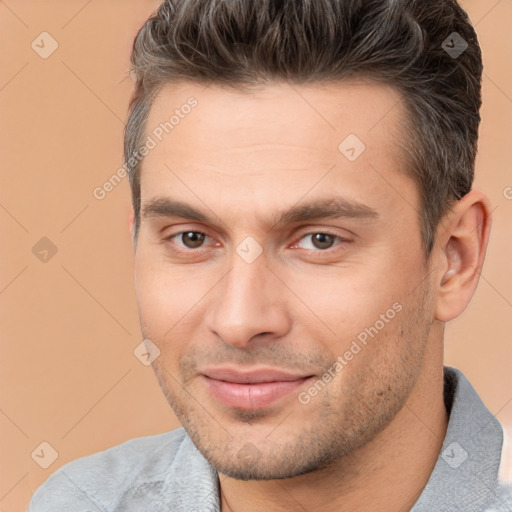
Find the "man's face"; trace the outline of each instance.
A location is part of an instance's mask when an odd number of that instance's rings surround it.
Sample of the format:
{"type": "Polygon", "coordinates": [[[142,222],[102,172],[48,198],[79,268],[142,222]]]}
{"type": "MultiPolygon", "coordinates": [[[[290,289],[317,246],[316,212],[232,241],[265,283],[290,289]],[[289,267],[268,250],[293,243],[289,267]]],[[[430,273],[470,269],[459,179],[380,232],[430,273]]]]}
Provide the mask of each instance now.
{"type": "Polygon", "coordinates": [[[188,84],[163,88],[152,108],[145,132],[158,143],[144,159],[141,177],[141,222],[136,253],[136,290],[143,334],[162,351],[152,364],[166,397],[199,450],[222,473],[241,479],[283,478],[325,467],[370,441],[391,422],[409,396],[425,362],[427,340],[433,318],[433,301],[420,234],[418,189],[407,173],[398,147],[406,135],[400,127],[406,115],[396,92],[383,86],[346,84],[302,87],[274,84],[250,94],[188,84]],[[183,109],[178,123],[166,134],[157,128],[192,96],[198,101],[196,107],[183,109]]]}

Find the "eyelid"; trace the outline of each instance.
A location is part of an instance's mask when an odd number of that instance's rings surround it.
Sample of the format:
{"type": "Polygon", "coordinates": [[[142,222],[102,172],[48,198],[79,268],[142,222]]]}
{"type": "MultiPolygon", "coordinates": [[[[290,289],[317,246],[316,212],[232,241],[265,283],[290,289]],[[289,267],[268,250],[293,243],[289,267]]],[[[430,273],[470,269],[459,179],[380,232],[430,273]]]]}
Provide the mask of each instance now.
{"type": "Polygon", "coordinates": [[[203,234],[211,238],[215,238],[211,234],[208,228],[202,225],[192,222],[186,223],[185,221],[180,223],[171,225],[167,225],[166,227],[161,229],[160,233],[168,233],[170,234],[165,234],[164,238],[167,239],[181,234],[190,232],[199,233],[203,234]],[[174,229],[178,229],[178,231],[174,231],[174,229]]]}
{"type": "Polygon", "coordinates": [[[352,237],[357,236],[347,230],[343,230],[345,234],[340,233],[335,230],[335,228],[323,227],[312,227],[308,226],[307,228],[302,228],[294,235],[295,243],[307,236],[317,234],[325,234],[343,241],[350,241],[352,237]]]}

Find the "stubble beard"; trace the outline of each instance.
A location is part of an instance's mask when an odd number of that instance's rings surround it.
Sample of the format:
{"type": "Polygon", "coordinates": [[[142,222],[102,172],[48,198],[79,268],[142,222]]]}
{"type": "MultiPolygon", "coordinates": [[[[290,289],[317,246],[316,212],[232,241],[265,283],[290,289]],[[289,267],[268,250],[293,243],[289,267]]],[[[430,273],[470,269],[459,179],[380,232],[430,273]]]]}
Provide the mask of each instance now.
{"type": "Polygon", "coordinates": [[[172,408],[198,450],[218,472],[238,480],[265,480],[290,478],[327,468],[341,461],[376,437],[395,417],[405,404],[423,367],[423,358],[431,323],[428,318],[430,294],[425,288],[414,304],[405,305],[392,333],[382,333],[362,351],[372,351],[362,364],[344,368],[340,374],[344,380],[341,387],[335,378],[321,391],[321,395],[307,405],[295,404],[299,411],[303,411],[302,422],[290,423],[297,419],[293,413],[273,429],[268,427],[268,412],[233,410],[226,416],[200,402],[195,393],[193,380],[188,385],[188,377],[181,376],[181,385],[165,369],[160,360],[155,360],[153,367],[162,390],[172,408]],[[260,422],[266,423],[265,432],[273,432],[266,438],[251,435],[260,422]],[[284,437],[279,434],[292,425],[293,434],[284,437]],[[398,348],[395,353],[390,352],[389,347],[398,348]]]}

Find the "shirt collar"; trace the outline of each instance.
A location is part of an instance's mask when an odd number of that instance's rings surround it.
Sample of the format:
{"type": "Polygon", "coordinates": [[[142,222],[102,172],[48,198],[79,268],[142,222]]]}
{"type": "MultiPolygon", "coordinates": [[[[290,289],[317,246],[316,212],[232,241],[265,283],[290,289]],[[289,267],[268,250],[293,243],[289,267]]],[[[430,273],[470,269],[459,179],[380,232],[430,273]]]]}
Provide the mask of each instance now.
{"type": "Polygon", "coordinates": [[[503,431],[501,425],[485,406],[475,390],[460,370],[450,367],[444,367],[444,398],[449,417],[448,427],[439,457],[427,484],[411,512],[474,511],[483,511],[498,500],[498,475],[503,439],[503,431]]]}

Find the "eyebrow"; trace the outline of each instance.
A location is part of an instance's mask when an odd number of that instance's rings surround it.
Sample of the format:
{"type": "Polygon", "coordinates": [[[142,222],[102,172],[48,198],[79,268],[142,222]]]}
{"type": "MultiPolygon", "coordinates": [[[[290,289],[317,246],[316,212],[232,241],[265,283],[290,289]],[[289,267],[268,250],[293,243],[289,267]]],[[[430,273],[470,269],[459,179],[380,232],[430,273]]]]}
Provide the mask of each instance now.
{"type": "MultiPolygon", "coordinates": [[[[273,226],[283,225],[307,221],[331,218],[376,219],[380,216],[377,211],[365,204],[339,197],[335,197],[296,204],[287,210],[278,213],[270,220],[273,226]]],[[[166,197],[155,197],[146,203],[142,208],[142,215],[143,219],[158,218],[170,218],[177,217],[213,225],[219,217],[215,215],[211,216],[203,211],[181,201],[166,197]]]]}

